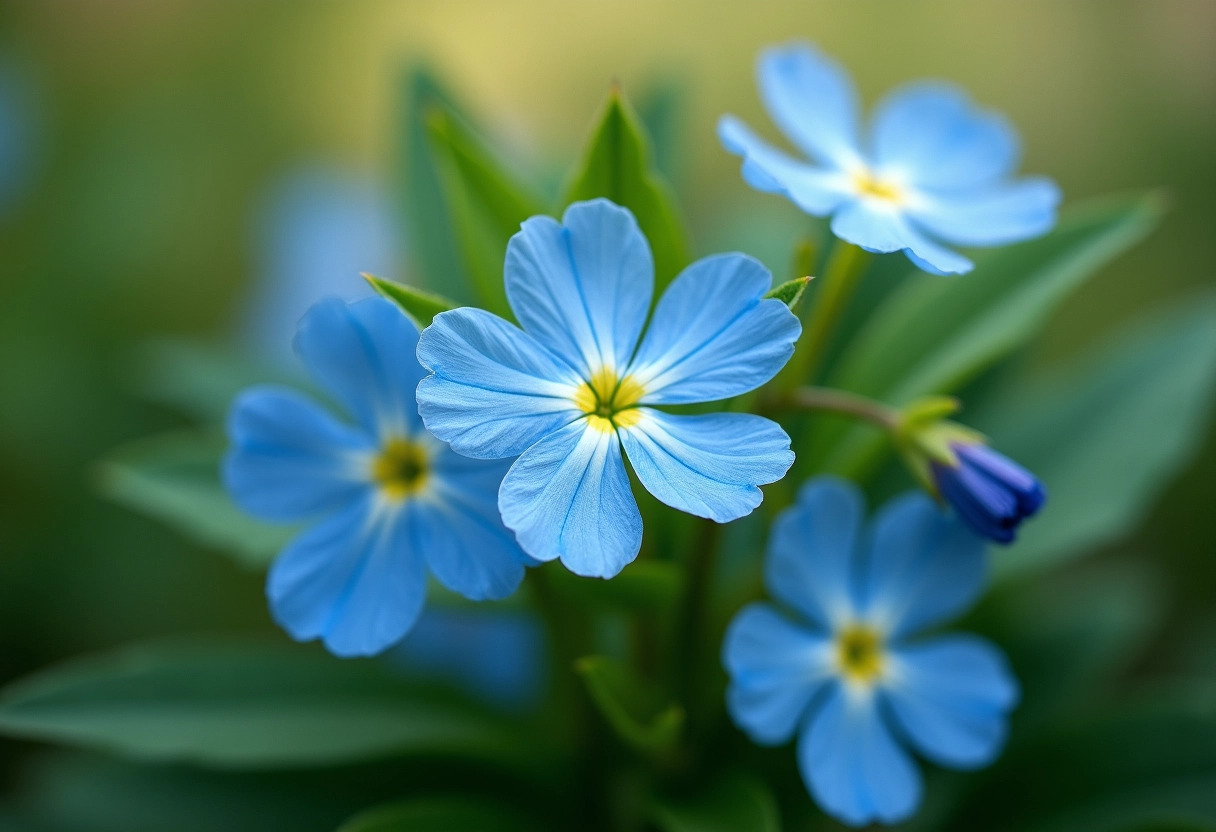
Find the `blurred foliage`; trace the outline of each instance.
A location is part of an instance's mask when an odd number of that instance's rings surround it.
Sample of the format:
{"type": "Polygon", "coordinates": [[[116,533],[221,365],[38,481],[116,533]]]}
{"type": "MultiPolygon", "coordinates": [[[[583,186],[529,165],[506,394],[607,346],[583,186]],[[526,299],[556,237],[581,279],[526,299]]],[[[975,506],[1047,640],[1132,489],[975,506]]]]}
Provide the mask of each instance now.
{"type": "MultiPolygon", "coordinates": [[[[0,489],[0,680],[50,667],[3,695],[0,724],[11,734],[127,753],[276,770],[216,771],[185,764],[154,766],[5,740],[0,747],[0,828],[49,832],[239,830],[483,829],[486,810],[538,829],[528,812],[542,803],[555,830],[587,810],[568,797],[598,771],[555,764],[545,777],[514,765],[513,750],[544,746],[481,708],[388,671],[277,643],[198,642],[189,650],[151,644],[61,665],[64,658],[162,634],[208,631],[272,634],[258,574],[214,555],[222,550],[256,566],[284,534],[235,515],[213,476],[219,425],[232,390],[280,375],[232,346],[243,300],[260,275],[252,209],[283,169],[319,157],[397,185],[402,244],[410,262],[385,278],[465,302],[486,286],[513,222],[558,200],[618,186],[651,235],[669,239],[673,271],[688,255],[737,248],[761,257],[781,280],[804,275],[824,253],[823,229],[777,199],[748,191],[711,133],[718,112],[757,113],[750,63],[762,44],[808,35],[856,70],[866,97],[903,79],[932,74],[956,79],[1019,125],[1030,168],[1058,178],[1072,206],[1097,193],[1163,187],[1166,196],[1090,204],[1050,238],[986,254],[968,283],[905,275],[902,263],[877,262],[854,300],[833,364],[846,383],[896,397],[961,385],[968,419],[1045,477],[1054,502],[997,563],[1005,582],[967,622],[1006,647],[1025,689],[1006,755],[982,774],[931,773],[926,806],[909,830],[1177,832],[1216,828],[1213,690],[1216,458],[1210,415],[1216,328],[1211,298],[1216,218],[1216,7],[1198,0],[1003,4],[922,3],[894,5],[773,3],[765,8],[631,2],[572,10],[557,0],[515,4],[168,4],[136,0],[102,5],[12,4],[0,8],[0,57],[23,68],[36,136],[21,192],[0,213],[0,489]],[[634,116],[613,91],[582,157],[588,124],[612,79],[639,104],[634,116]],[[324,731],[302,718],[298,695],[327,691],[324,731]],[[954,332],[950,348],[930,353],[912,343],[927,328],[954,332]],[[901,319],[910,341],[880,343],[866,333],[901,319]],[[455,760],[434,750],[463,737],[472,753],[455,760]],[[352,760],[405,749],[406,758],[370,766],[352,760]],[[681,220],[658,174],[670,179],[686,214],[681,220]],[[1109,263],[1161,218],[1161,230],[1109,263]],[[235,649],[241,672],[215,658],[235,649]],[[403,717],[408,702],[432,718],[403,717]]],[[[627,777],[608,786],[628,816],[667,832],[744,828],[784,828],[832,829],[806,798],[787,749],[757,750],[732,731],[711,738],[719,758],[761,771],[773,790],[746,776],[674,774],[652,795],[627,777]]],[[[682,588],[660,561],[636,564],[603,595],[576,579],[552,581],[557,597],[605,612],[595,639],[611,654],[648,641],[620,625],[621,609],[662,617],[682,588]]],[[[752,557],[764,531],[760,516],[730,531],[752,557]]],[[[646,702],[618,713],[662,718],[667,702],[646,702]]],[[[589,728],[585,740],[613,760],[620,752],[589,728]]],[[[878,467],[876,492],[907,482],[878,467]]],[[[841,453],[878,448],[858,432],[841,453]]],[[[846,431],[821,419],[825,438],[846,431]]],[[[605,679],[599,705],[615,705],[605,679]]]]}

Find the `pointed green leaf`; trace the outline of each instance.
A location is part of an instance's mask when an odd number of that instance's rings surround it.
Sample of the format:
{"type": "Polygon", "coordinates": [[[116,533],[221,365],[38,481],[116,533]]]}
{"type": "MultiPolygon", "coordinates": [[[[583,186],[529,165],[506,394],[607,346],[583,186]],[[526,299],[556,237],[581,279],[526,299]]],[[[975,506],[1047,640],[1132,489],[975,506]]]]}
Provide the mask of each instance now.
{"type": "Polygon", "coordinates": [[[521,187],[491,153],[466,122],[449,109],[436,106],[426,116],[427,131],[437,165],[450,224],[455,232],[463,260],[477,295],[485,307],[503,316],[509,316],[503,277],[503,268],[507,243],[526,218],[543,212],[541,201],[521,187]]]}
{"type": "Polygon", "coordinates": [[[473,797],[447,798],[421,798],[408,800],[373,808],[359,814],[342,825],[336,832],[489,832],[531,832],[539,828],[536,819],[525,818],[512,808],[473,797]]]}
{"type": "MultiPolygon", "coordinates": [[[[973,274],[947,278],[915,272],[876,312],[846,348],[828,383],[897,406],[925,395],[951,393],[1029,341],[1049,315],[1064,298],[1107,263],[1144,237],[1158,222],[1163,211],[1160,199],[1153,195],[1106,199],[1068,212],[1055,231],[1039,239],[983,253],[973,274]]],[[[856,477],[872,468],[885,449],[884,438],[862,428],[824,424],[805,460],[815,467],[856,477]]]]}
{"type": "Polygon", "coordinates": [[[390,281],[365,273],[362,277],[381,295],[397,304],[414,322],[420,329],[429,326],[435,316],[442,312],[455,308],[456,303],[441,296],[420,290],[407,285],[390,281]]]}
{"type": "Polygon", "coordinates": [[[450,225],[449,216],[438,207],[444,205],[444,191],[434,150],[428,136],[427,114],[441,106],[451,112],[463,111],[427,67],[419,66],[409,71],[403,86],[401,169],[399,175],[399,187],[412,275],[417,276],[421,285],[467,302],[473,301],[473,292],[454,228],[450,225]]]}
{"type": "Polygon", "coordinates": [[[678,742],[684,725],[685,716],[683,708],[676,704],[665,701],[660,690],[646,680],[641,679],[628,667],[618,660],[603,656],[589,656],[578,660],[574,666],[601,714],[623,742],[642,752],[662,754],[670,752],[678,742]]]}
{"type": "Polygon", "coordinates": [[[1119,333],[1078,360],[1009,385],[976,414],[975,424],[990,436],[993,446],[1036,473],[1045,484],[1050,498],[1040,514],[1023,525],[1017,545],[997,553],[996,569],[1008,574],[1055,565],[1117,539],[1137,528],[1169,482],[1190,462],[1206,436],[1216,398],[1216,295],[1207,294],[1185,300],[1119,333]]]}
{"type": "Polygon", "coordinates": [[[220,483],[219,470],[226,443],[223,437],[187,430],[171,432],[124,445],[99,464],[96,484],[104,496],[133,510],[160,520],[199,545],[218,548],[248,568],[264,568],[290,538],[295,529],[266,524],[247,515],[234,504],[220,483]]]}
{"type": "Polygon", "coordinates": [[[688,247],[675,200],[669,188],[652,168],[649,143],[640,121],[618,89],[613,89],[598,118],[583,157],[572,176],[564,197],[565,204],[602,196],[631,210],[636,218],[652,249],[656,270],[656,296],[688,262],[688,247]]]}
{"type": "Polygon", "coordinates": [[[770,290],[764,297],[781,300],[792,310],[796,309],[805,294],[806,289],[812,278],[807,276],[787,281],[770,290]]]}
{"type": "Polygon", "coordinates": [[[662,832],[737,832],[742,829],[751,832],[780,832],[781,827],[779,810],[770,789],[761,781],[750,775],[739,773],[721,777],[706,788],[690,795],[661,797],[653,800],[650,811],[651,819],[662,832]]]}
{"type": "Polygon", "coordinates": [[[50,741],[155,761],[186,761],[233,768],[275,768],[343,763],[397,754],[440,753],[496,760],[515,759],[523,750],[535,757],[535,742],[521,744],[521,738],[501,721],[448,696],[423,696],[387,666],[368,660],[339,660],[311,646],[178,639],[131,647],[54,666],[0,691],[0,733],[13,737],[50,741]]]}

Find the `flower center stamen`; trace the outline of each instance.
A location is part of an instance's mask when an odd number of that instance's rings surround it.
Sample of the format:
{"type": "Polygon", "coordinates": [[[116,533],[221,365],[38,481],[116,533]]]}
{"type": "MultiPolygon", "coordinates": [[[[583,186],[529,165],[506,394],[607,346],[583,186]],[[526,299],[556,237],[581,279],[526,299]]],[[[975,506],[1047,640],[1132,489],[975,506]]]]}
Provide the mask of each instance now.
{"type": "Polygon", "coordinates": [[[428,458],[423,448],[419,445],[404,439],[396,438],[385,442],[380,452],[372,462],[372,476],[384,495],[392,500],[402,500],[420,491],[425,484],[428,474],[428,458]]]}
{"type": "Polygon", "coordinates": [[[892,203],[900,203],[903,199],[903,193],[899,186],[889,181],[877,177],[868,170],[860,170],[853,174],[853,180],[854,186],[860,196],[872,198],[892,203]]]}
{"type": "Polygon", "coordinates": [[[862,625],[850,625],[838,633],[836,642],[838,667],[841,673],[849,680],[861,683],[870,683],[882,673],[884,665],[884,646],[881,634],[872,628],[862,625]]]}
{"type": "Polygon", "coordinates": [[[641,419],[641,412],[637,406],[644,394],[644,387],[632,376],[618,377],[615,371],[607,367],[601,367],[576,390],[573,399],[576,407],[587,416],[590,426],[602,431],[631,427],[641,419]]]}

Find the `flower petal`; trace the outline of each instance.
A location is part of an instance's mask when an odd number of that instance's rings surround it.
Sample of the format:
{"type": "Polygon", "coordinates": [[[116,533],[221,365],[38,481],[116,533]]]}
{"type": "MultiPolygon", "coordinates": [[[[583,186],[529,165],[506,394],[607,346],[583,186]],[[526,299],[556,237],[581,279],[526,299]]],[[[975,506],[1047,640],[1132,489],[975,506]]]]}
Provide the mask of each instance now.
{"type": "Polygon", "coordinates": [[[266,386],[245,390],[234,402],[228,420],[227,430],[232,446],[224,461],[222,473],[225,487],[238,505],[253,515],[272,521],[294,521],[319,515],[338,508],[370,488],[368,460],[375,447],[371,439],[358,429],[342,424],[314,402],[289,389],[266,386]]]}
{"type": "Polygon", "coordinates": [[[819,477],[802,486],[795,505],[782,512],[774,524],[765,566],[765,580],[768,591],[776,599],[827,630],[855,616],[856,587],[855,560],[866,503],[859,489],[850,482],[832,477],[819,477]]]}
{"type": "Polygon", "coordinates": [[[970,260],[928,239],[908,222],[901,210],[869,199],[862,200],[844,205],[833,217],[830,225],[833,234],[868,251],[883,253],[903,250],[914,263],[929,272],[939,274],[961,274],[970,271],[974,265],[970,260]]]}
{"type": "Polygon", "coordinates": [[[757,260],[742,254],[726,254],[703,258],[682,271],[659,300],[651,324],[628,372],[645,390],[642,402],[658,404],[690,403],[723,399],[754,389],[772,378],[790,358],[802,326],[795,315],[779,300],[762,298],[772,285],[771,273],[757,260]]]}
{"type": "Polygon", "coordinates": [[[603,198],[572,204],[563,214],[562,224],[543,216],[529,218],[509,241],[505,266],[506,291],[511,307],[525,331],[589,375],[604,366],[619,370],[627,364],[645,322],[653,293],[654,267],[650,248],[631,212],[603,198]]]}
{"type": "Polygon", "coordinates": [[[911,493],[890,501],[877,513],[868,545],[868,557],[864,567],[862,592],[866,617],[884,628],[893,638],[913,633],[946,621],[960,614],[978,598],[987,579],[986,543],[954,517],[944,512],[924,493],[911,493]]]}
{"type": "Polygon", "coordinates": [[[411,435],[421,429],[413,392],[425,372],[412,357],[418,340],[418,330],[406,315],[390,301],[380,297],[372,297],[350,304],[333,297],[314,304],[301,320],[294,343],[295,350],[318,385],[331,394],[372,434],[379,437],[411,435]]]}
{"type": "Polygon", "coordinates": [[[570,397],[580,381],[575,372],[522,330],[481,309],[463,308],[438,314],[419,339],[418,360],[433,373],[418,385],[417,396],[419,410],[427,428],[459,453],[479,458],[502,458],[514,456],[579,415],[570,397]]]}
{"type": "Polygon", "coordinates": [[[743,157],[742,174],[745,181],[757,190],[785,195],[806,213],[823,217],[832,212],[843,201],[852,195],[851,181],[848,175],[838,170],[821,168],[794,159],[760,139],[747,126],[732,116],[724,116],[718,122],[718,135],[725,149],[734,154],[743,157]]]}
{"type": "Polygon", "coordinates": [[[858,140],[857,96],[851,79],[841,67],[808,44],[792,43],[785,46],[767,50],[761,56],[758,66],[758,78],[761,94],[771,118],[795,144],[814,159],[841,169],[853,169],[861,163],[860,144],[858,140]]]}
{"type": "Polygon", "coordinates": [[[389,513],[371,497],[356,502],[294,539],[272,565],[267,581],[267,593],[274,619],[294,638],[302,641],[321,638],[332,653],[344,657],[375,655],[403,638],[422,610],[426,592],[426,574],[423,555],[414,534],[413,502],[408,502],[397,512],[389,513]]]}
{"type": "Polygon", "coordinates": [[[851,825],[859,826],[874,822],[892,824],[909,817],[920,802],[922,789],[920,773],[907,752],[899,745],[878,711],[878,699],[872,691],[851,689],[837,682],[831,686],[822,705],[815,711],[800,735],[797,749],[800,772],[813,797],[827,813],[851,825]]]}
{"type": "Polygon", "coordinates": [[[497,506],[498,486],[508,467],[500,462],[468,459],[446,449],[438,453],[433,463],[431,496],[422,498],[417,513],[419,539],[423,542],[428,566],[437,579],[447,588],[473,600],[500,599],[513,593],[523,578],[525,562],[533,562],[520,549],[513,536],[502,523],[497,506]]]}
{"type": "Polygon", "coordinates": [[[754,742],[764,745],[778,745],[791,738],[813,698],[831,678],[831,639],[825,634],[794,624],[769,605],[759,603],[746,606],[732,620],[723,641],[722,662],[731,679],[727,694],[727,707],[733,720],[754,742]]]}
{"type": "Polygon", "coordinates": [[[873,160],[881,174],[896,176],[914,186],[945,190],[971,189],[988,184],[1012,173],[1018,161],[1018,141],[1016,133],[1003,116],[978,109],[960,88],[940,82],[917,82],[899,88],[888,94],[875,110],[873,125],[873,160]]]}
{"type": "Polygon", "coordinates": [[[901,729],[921,753],[938,764],[958,768],[975,768],[991,762],[1003,746],[1007,732],[1007,714],[1016,704],[1019,697],[1018,685],[1002,653],[984,639],[963,635],[948,635],[916,645],[896,645],[891,648],[892,681],[884,694],[901,729]]]}
{"type": "Polygon", "coordinates": [[[510,528],[525,551],[537,560],[548,561],[559,557],[564,565],[577,575],[608,578],[615,575],[638,555],[643,527],[639,511],[631,491],[616,433],[589,427],[586,420],[579,420],[549,435],[524,452],[507,473],[499,493],[499,507],[505,525],[510,528]]]}
{"type": "Polygon", "coordinates": [[[1054,182],[1045,178],[1026,178],[1013,183],[962,195],[922,193],[914,205],[909,207],[909,216],[916,223],[930,233],[958,245],[994,246],[1025,240],[1045,233],[1055,225],[1061,194],[1054,182]]]}
{"type": "Polygon", "coordinates": [[[642,407],[637,425],[619,430],[621,441],[639,480],[659,500],[676,509],[724,523],[748,514],[762,502],[763,495],[757,485],[772,483],[784,476],[794,459],[788,435],[774,421],[750,414],[726,413],[698,415],[671,415],[642,407]]]}

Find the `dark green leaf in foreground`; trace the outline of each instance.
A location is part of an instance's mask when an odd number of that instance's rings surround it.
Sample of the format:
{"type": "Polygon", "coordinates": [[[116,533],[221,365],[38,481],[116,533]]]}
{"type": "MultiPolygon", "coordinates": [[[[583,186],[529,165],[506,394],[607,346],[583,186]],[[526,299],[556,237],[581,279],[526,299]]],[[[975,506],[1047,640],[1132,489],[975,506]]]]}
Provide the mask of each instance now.
{"type": "Polygon", "coordinates": [[[223,767],[278,768],[344,763],[393,755],[427,753],[501,760],[538,756],[536,742],[523,743],[504,723],[449,696],[436,698],[420,694],[382,664],[369,660],[338,660],[317,649],[295,645],[177,640],[133,647],[61,664],[11,685],[0,694],[0,732],[8,736],[55,742],[157,761],[181,760],[223,767]]]}
{"type": "Polygon", "coordinates": [[[675,199],[667,185],[653,169],[648,141],[642,124],[619,90],[613,88],[599,117],[583,156],[571,178],[564,197],[564,204],[599,197],[604,197],[631,210],[648,241],[654,257],[656,272],[656,297],[688,262],[688,247],[675,199]]]}
{"type": "Polygon", "coordinates": [[[233,503],[221,484],[219,470],[226,443],[222,437],[191,431],[175,431],[126,445],[117,450],[101,463],[97,472],[98,488],[103,495],[133,510],[160,520],[200,545],[225,551],[246,567],[261,568],[268,564],[289,539],[294,530],[261,522],[247,515],[233,503]]]}
{"type": "Polygon", "coordinates": [[[685,721],[684,710],[679,705],[666,701],[658,688],[637,676],[628,666],[614,658],[602,656],[589,656],[578,660],[575,667],[600,712],[622,741],[640,751],[661,754],[670,752],[679,740],[685,721]]]}
{"type": "Polygon", "coordinates": [[[437,166],[450,224],[454,231],[475,292],[485,308],[504,316],[509,315],[503,278],[503,267],[508,241],[527,217],[543,213],[542,202],[523,188],[494,157],[468,124],[450,109],[437,105],[426,114],[427,133],[437,166]]]}
{"type": "Polygon", "coordinates": [[[738,832],[743,829],[752,832],[780,832],[780,817],[775,800],[765,784],[751,776],[739,774],[725,776],[699,793],[690,796],[657,798],[651,804],[651,818],[662,832],[738,832]]]}
{"type": "MultiPolygon", "coordinates": [[[[951,393],[1027,343],[1062,299],[1118,255],[1145,236],[1158,223],[1163,207],[1155,195],[1107,199],[1066,212],[1055,230],[1042,238],[982,253],[973,273],[955,278],[915,273],[876,311],[845,349],[827,383],[898,407],[920,396],[951,393]]],[[[885,448],[885,439],[873,429],[827,423],[817,433],[809,460],[815,467],[854,476],[869,470],[885,448]]]]}
{"type": "Polygon", "coordinates": [[[455,308],[456,304],[441,296],[420,290],[407,285],[379,278],[369,274],[363,274],[364,279],[382,296],[392,301],[408,315],[419,328],[424,328],[430,324],[435,316],[442,312],[455,308]]]}
{"type": "Polygon", "coordinates": [[[997,554],[996,566],[1004,573],[1043,568],[1115,540],[1136,528],[1169,482],[1186,466],[1205,437],[1216,398],[1216,295],[1188,299],[1119,333],[1079,360],[1008,387],[987,404],[975,423],[989,434],[995,447],[1031,470],[1045,483],[1050,498],[1041,514],[1023,526],[1018,544],[997,554]]]}
{"type": "Polygon", "coordinates": [[[342,825],[337,832],[534,832],[538,827],[535,821],[523,818],[512,808],[491,803],[477,798],[454,798],[416,799],[373,808],[359,814],[342,825]]]}

